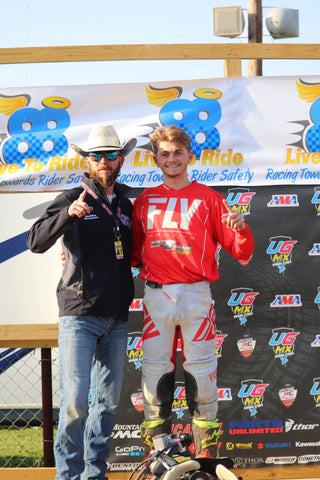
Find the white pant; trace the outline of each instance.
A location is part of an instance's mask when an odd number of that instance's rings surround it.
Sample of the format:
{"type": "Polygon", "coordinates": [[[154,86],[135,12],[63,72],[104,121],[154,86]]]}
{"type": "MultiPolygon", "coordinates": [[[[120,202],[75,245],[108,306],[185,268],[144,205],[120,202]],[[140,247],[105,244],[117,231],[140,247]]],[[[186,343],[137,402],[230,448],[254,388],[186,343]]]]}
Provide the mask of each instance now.
{"type": "Polygon", "coordinates": [[[191,415],[199,420],[213,421],[217,416],[217,399],[218,395],[216,381],[217,366],[215,333],[216,329],[214,309],[208,282],[203,281],[191,284],[182,284],[164,285],[160,288],[152,288],[146,285],[144,299],[143,352],[142,375],[142,390],[144,398],[144,412],[145,420],[152,421],[170,417],[174,390],[174,372],[175,368],[177,335],[180,328],[183,367],[185,378],[186,395],[191,415]]]}

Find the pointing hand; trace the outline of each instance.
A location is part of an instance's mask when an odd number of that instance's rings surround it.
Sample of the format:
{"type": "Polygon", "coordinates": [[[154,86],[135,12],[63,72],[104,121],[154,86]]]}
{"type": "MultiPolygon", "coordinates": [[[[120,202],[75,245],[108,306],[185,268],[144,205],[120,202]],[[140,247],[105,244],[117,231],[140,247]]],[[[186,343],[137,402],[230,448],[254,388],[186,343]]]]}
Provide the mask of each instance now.
{"type": "Polygon", "coordinates": [[[80,195],[78,199],[73,202],[70,206],[68,210],[68,214],[72,217],[76,217],[81,218],[87,214],[90,214],[93,209],[93,207],[89,206],[85,201],[85,197],[87,193],[87,192],[86,188],[80,195]]]}
{"type": "Polygon", "coordinates": [[[227,227],[237,231],[242,230],[245,228],[245,223],[240,213],[234,211],[226,201],[224,198],[223,203],[227,210],[227,213],[223,214],[221,220],[227,227]]]}

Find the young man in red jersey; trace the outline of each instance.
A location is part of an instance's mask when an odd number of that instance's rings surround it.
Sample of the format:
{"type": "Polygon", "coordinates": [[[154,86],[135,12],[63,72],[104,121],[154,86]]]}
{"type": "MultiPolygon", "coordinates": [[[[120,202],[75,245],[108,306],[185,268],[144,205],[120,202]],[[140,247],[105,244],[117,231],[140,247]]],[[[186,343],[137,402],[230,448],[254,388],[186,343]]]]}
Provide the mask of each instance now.
{"type": "Polygon", "coordinates": [[[244,266],[250,261],[254,247],[251,231],[239,213],[233,211],[220,193],[209,187],[188,179],[187,168],[193,157],[190,144],[190,137],[183,129],[173,126],[158,129],[150,135],[156,165],[163,172],[164,184],[146,190],[135,200],[133,218],[133,245],[132,256],[133,264],[142,263],[141,277],[146,280],[144,298],[142,388],[144,400],[144,419],[141,429],[141,436],[146,452],[153,448],[152,436],[162,433],[171,433],[171,407],[174,393],[176,348],[177,337],[181,338],[183,364],[187,402],[190,411],[196,458],[216,458],[218,454],[218,441],[220,430],[217,416],[218,404],[218,392],[216,380],[217,362],[215,351],[215,316],[209,283],[218,280],[217,251],[218,243],[244,266]]]}

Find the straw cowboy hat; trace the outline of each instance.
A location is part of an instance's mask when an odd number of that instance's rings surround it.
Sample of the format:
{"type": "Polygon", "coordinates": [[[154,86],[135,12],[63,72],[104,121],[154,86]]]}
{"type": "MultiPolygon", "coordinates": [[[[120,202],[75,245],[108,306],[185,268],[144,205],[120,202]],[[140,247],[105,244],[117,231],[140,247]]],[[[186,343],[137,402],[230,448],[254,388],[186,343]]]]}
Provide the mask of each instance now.
{"type": "Polygon", "coordinates": [[[93,127],[89,134],[86,148],[82,148],[72,143],[71,144],[72,149],[78,153],[83,157],[87,157],[90,153],[94,152],[107,151],[118,151],[120,156],[126,156],[135,148],[137,141],[134,137],[121,145],[119,138],[113,126],[108,125],[106,126],[101,126],[93,127]]]}

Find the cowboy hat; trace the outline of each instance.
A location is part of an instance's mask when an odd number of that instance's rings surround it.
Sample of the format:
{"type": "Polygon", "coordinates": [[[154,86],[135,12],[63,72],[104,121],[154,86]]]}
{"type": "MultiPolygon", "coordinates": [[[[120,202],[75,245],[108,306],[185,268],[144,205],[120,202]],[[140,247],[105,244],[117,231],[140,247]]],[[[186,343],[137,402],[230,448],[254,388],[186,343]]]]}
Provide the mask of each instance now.
{"type": "Polygon", "coordinates": [[[122,145],[121,144],[118,136],[113,126],[108,125],[106,126],[97,126],[92,128],[89,134],[86,148],[82,148],[72,143],[70,144],[73,149],[83,157],[87,157],[90,153],[94,152],[107,151],[118,151],[120,156],[126,156],[133,150],[136,145],[137,141],[134,137],[122,145]]]}

